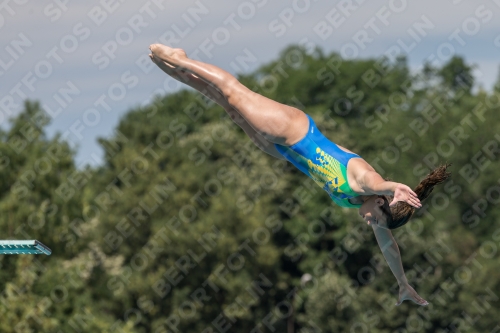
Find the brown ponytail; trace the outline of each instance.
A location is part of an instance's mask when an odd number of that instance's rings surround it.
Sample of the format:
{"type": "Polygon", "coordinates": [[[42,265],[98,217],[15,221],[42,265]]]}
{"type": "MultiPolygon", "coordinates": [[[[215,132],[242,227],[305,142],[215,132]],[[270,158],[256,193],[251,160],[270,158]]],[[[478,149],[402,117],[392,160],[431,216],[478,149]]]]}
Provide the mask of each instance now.
{"type": "MultiPolygon", "coordinates": [[[[387,224],[389,229],[394,229],[406,224],[417,209],[405,202],[398,202],[394,207],[389,207],[389,202],[392,201],[392,197],[388,196],[382,196],[384,200],[384,205],[381,207],[387,219],[387,224]]],[[[444,182],[451,176],[451,172],[447,172],[447,168],[452,165],[447,163],[438,167],[429,173],[418,185],[414,190],[421,202],[427,198],[432,193],[434,186],[444,182]]]]}

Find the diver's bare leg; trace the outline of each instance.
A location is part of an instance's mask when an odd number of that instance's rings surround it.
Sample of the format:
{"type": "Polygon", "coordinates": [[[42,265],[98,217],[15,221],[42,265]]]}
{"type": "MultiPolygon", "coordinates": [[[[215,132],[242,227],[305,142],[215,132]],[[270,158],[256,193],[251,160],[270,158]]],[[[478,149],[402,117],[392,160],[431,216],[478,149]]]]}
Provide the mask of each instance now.
{"type": "Polygon", "coordinates": [[[177,68],[181,68],[195,75],[205,81],[219,90],[231,106],[240,113],[251,126],[265,137],[269,141],[283,145],[291,145],[297,142],[305,136],[310,122],[304,112],[293,107],[276,102],[252,91],[244,86],[233,76],[229,73],[215,66],[188,58],[182,49],[174,49],[164,45],[158,44],[154,44],[149,47],[153,55],[177,68]]]}
{"type": "Polygon", "coordinates": [[[237,111],[232,108],[224,97],[213,87],[204,81],[194,75],[175,68],[174,67],[151,55],[150,57],[155,64],[166,73],[175,79],[195,89],[210,99],[224,108],[231,118],[250,138],[256,146],[268,154],[279,159],[284,159],[283,155],[279,153],[273,143],[267,140],[252,127],[248,123],[237,111]]]}

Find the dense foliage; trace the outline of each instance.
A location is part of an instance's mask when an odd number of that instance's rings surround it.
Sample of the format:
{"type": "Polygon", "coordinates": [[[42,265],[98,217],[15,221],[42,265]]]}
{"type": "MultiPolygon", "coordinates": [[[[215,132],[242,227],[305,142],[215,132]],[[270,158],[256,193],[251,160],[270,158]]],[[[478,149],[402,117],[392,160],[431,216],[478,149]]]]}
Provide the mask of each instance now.
{"type": "Polygon", "coordinates": [[[285,161],[275,159],[259,150],[219,107],[189,89],[156,99],[151,105],[128,112],[110,138],[99,141],[105,151],[105,163],[97,168],[76,169],[73,150],[59,137],[50,139],[43,133],[48,120],[38,103],[26,102],[25,109],[0,136],[1,239],[39,239],[53,249],[53,256],[0,256],[0,332],[444,332],[496,332],[500,290],[498,265],[500,181],[497,159],[500,153],[500,92],[475,89],[471,66],[456,56],[437,69],[427,64],[421,72],[411,73],[404,59],[343,60],[337,55],[290,46],[275,61],[239,78],[246,86],[273,99],[297,107],[310,114],[328,138],[360,154],[384,176],[414,187],[429,170],[446,161],[452,163],[453,178],[437,188],[409,224],[392,232],[400,246],[408,281],[431,305],[422,308],[408,301],[396,308],[397,283],[384,260],[370,228],[362,222],[355,210],[336,207],[319,187],[285,161]]]}

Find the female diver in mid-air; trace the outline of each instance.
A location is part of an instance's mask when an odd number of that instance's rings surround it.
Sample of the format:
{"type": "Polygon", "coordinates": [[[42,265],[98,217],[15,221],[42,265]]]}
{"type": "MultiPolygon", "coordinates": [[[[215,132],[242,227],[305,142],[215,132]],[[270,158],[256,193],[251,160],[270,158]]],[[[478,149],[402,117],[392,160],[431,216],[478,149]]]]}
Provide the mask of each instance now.
{"type": "Polygon", "coordinates": [[[360,216],[372,227],[382,252],[398,282],[400,288],[397,306],[405,300],[411,300],[420,305],[428,304],[408,283],[402,266],[399,249],[390,230],[405,225],[417,208],[422,207],[421,201],[431,193],[434,186],[445,181],[451,174],[445,171],[449,164],[443,165],[430,172],[414,190],[403,184],[385,180],[360,156],[330,141],[319,131],[311,117],[299,109],[276,102],[254,92],[242,85],[234,76],[215,66],[188,58],[183,50],[153,43],[150,47],[152,61],[167,74],[197,90],[224,108],[235,122],[239,125],[258,147],[267,153],[279,159],[286,159],[311,178],[326,191],[334,202],[343,207],[358,208],[360,216]]]}

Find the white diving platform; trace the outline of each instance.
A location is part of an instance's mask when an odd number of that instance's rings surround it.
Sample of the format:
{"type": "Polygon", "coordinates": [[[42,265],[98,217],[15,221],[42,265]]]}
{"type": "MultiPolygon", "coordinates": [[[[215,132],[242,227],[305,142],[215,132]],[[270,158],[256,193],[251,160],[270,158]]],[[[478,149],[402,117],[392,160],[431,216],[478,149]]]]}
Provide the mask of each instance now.
{"type": "Polygon", "coordinates": [[[36,240],[0,240],[0,254],[42,254],[51,255],[52,250],[40,242],[36,240]]]}

